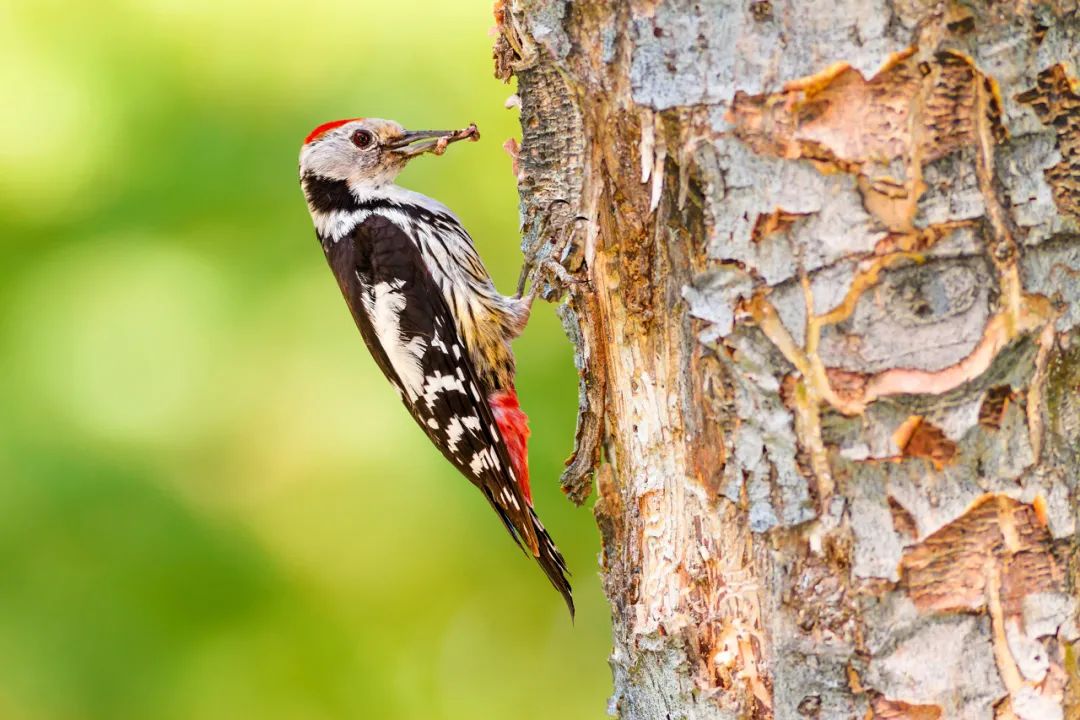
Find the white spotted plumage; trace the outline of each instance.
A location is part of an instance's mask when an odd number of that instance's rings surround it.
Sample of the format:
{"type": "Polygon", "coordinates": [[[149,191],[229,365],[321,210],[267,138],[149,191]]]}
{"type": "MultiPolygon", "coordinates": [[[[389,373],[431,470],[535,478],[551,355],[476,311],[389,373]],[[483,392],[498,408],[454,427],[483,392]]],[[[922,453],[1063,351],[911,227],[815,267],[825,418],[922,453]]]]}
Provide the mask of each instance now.
{"type": "Polygon", "coordinates": [[[364,307],[396,373],[402,382],[404,391],[412,402],[422,394],[427,397],[427,388],[432,378],[425,378],[420,360],[426,344],[423,338],[416,337],[406,340],[402,334],[400,326],[400,313],[406,302],[404,295],[400,292],[403,282],[397,281],[393,283],[378,283],[363,298],[364,307]]]}
{"type": "Polygon", "coordinates": [[[491,364],[497,366],[494,371],[501,374],[512,373],[513,363],[509,344],[523,329],[529,311],[527,302],[518,298],[507,297],[498,292],[475,250],[472,240],[454,213],[442,203],[415,192],[392,184],[375,189],[367,189],[354,193],[358,204],[375,200],[391,205],[377,211],[363,208],[345,212],[338,210],[323,211],[311,210],[318,233],[336,243],[375,212],[393,222],[415,242],[459,324],[458,330],[474,349],[471,360],[481,366],[491,364]],[[435,222],[420,221],[414,215],[392,206],[418,208],[434,218],[435,222]]]}

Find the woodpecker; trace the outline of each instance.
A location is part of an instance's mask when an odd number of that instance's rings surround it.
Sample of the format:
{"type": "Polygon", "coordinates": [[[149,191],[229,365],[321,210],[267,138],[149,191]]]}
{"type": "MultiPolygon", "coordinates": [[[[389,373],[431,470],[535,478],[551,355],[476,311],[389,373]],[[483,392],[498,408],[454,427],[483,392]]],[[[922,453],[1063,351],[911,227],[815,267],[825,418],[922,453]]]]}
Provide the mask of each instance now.
{"type": "Polygon", "coordinates": [[[442,203],[394,184],[397,175],[411,159],[430,152],[440,155],[451,141],[479,139],[475,124],[462,131],[407,131],[396,122],[372,118],[354,118],[321,124],[306,137],[299,155],[300,180],[318,240],[368,350],[428,438],[456,468],[483,493],[516,543],[535,558],[574,616],[574,606],[565,561],[534,510],[530,489],[527,455],[528,426],[514,387],[515,363],[510,344],[525,328],[535,290],[508,297],[499,293],[459,219],[442,203]]]}

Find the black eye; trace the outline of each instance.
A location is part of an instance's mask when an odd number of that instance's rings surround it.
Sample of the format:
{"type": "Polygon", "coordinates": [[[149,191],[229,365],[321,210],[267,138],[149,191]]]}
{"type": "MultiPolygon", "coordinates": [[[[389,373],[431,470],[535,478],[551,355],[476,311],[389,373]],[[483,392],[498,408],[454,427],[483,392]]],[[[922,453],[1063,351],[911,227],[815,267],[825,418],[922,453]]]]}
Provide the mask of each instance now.
{"type": "Polygon", "coordinates": [[[374,135],[368,130],[361,129],[355,131],[352,136],[351,139],[354,145],[360,149],[364,149],[372,145],[374,141],[374,135]]]}

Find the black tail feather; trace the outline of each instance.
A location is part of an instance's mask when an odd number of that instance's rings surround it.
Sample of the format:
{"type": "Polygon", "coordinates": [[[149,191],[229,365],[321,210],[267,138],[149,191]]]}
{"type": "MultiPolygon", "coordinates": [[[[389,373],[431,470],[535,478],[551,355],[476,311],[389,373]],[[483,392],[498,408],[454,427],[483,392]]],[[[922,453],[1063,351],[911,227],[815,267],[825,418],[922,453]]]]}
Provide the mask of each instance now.
{"type": "Polygon", "coordinates": [[[569,574],[565,561],[553,540],[542,524],[535,512],[531,511],[531,515],[535,532],[538,539],[538,553],[535,559],[544,571],[552,585],[559,591],[567,605],[572,621],[575,615],[575,608],[570,584],[567,578],[569,574]]]}

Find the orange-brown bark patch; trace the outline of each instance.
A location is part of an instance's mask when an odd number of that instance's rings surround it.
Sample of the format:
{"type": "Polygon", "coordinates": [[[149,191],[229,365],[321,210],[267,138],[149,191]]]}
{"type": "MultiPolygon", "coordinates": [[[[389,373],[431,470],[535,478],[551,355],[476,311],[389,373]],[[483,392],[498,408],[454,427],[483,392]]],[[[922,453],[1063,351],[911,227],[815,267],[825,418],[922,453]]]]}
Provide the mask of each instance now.
{"type": "Polygon", "coordinates": [[[875,244],[874,255],[883,256],[899,252],[920,253],[932,248],[937,242],[960,228],[971,227],[975,223],[970,220],[960,220],[929,225],[924,228],[918,228],[911,232],[903,233],[890,233],[875,244]]]}
{"type": "Polygon", "coordinates": [[[729,118],[735,126],[736,135],[757,152],[790,159],[806,157],[823,161],[838,160],[860,164],[874,158],[887,160],[903,156],[909,143],[908,118],[909,106],[919,87],[920,77],[908,55],[889,66],[867,82],[858,71],[843,63],[832,66],[820,73],[791,82],[779,93],[752,96],[741,92],[736,92],[729,118]]]}
{"type": "Polygon", "coordinates": [[[780,382],[779,393],[780,400],[784,406],[790,410],[795,408],[795,400],[794,396],[799,382],[798,376],[790,373],[784,375],[780,382]]]}
{"type": "Polygon", "coordinates": [[[882,696],[877,696],[872,703],[873,716],[874,720],[938,720],[943,717],[941,707],[936,705],[916,705],[898,700],[889,699],[882,696]]]}
{"type": "Polygon", "coordinates": [[[987,567],[994,567],[1001,580],[1000,601],[1005,617],[1020,615],[1022,599],[1028,594],[1062,589],[1063,573],[1051,552],[1051,537],[1046,527],[1039,521],[1035,508],[1006,496],[990,494],[982,497],[964,514],[906,551],[900,563],[901,586],[920,610],[943,612],[979,611],[985,608],[987,594],[987,567]]]}
{"type": "Polygon", "coordinates": [[[969,58],[957,52],[939,52],[929,61],[918,61],[913,48],[893,55],[883,68],[869,80],[845,63],[836,63],[818,74],[792,81],[779,93],[752,95],[737,91],[728,115],[736,136],[758,153],[788,159],[813,160],[823,172],[840,171],[857,175],[867,209],[890,229],[911,232],[917,203],[925,188],[921,179],[923,165],[977,142],[977,114],[986,111],[997,142],[1005,138],[1000,99],[994,80],[981,73],[969,58]],[[904,161],[906,177],[891,177],[890,164],[895,160],[904,161]],[[989,98],[985,105],[979,101],[980,85],[989,98]]]}
{"type": "Polygon", "coordinates": [[[1075,79],[1070,78],[1063,65],[1059,63],[1041,72],[1038,77],[1036,87],[1017,96],[1019,102],[1029,104],[1042,122],[1055,128],[1058,148],[1062,157],[1062,161],[1044,171],[1044,176],[1052,189],[1055,202],[1061,212],[1080,219],[1080,87],[1075,79]]]}
{"type": "Polygon", "coordinates": [[[986,393],[980,407],[978,420],[979,425],[989,430],[996,430],[1000,429],[1004,416],[1009,404],[1015,396],[1010,385],[992,387],[986,393]]]}
{"type": "Polygon", "coordinates": [[[799,220],[808,216],[804,213],[792,213],[778,208],[771,213],[758,215],[751,233],[752,242],[758,243],[771,234],[787,231],[799,220]]]}
{"type": "Polygon", "coordinates": [[[691,460],[691,470],[713,499],[719,495],[728,453],[726,439],[734,429],[733,413],[726,407],[731,393],[721,365],[712,354],[699,344],[691,356],[691,367],[694,377],[701,378],[700,395],[696,403],[701,410],[698,422],[688,437],[688,450],[691,460]]]}
{"type": "Polygon", "coordinates": [[[908,542],[914,541],[918,536],[918,529],[914,518],[910,512],[894,498],[890,496],[888,499],[888,504],[892,518],[894,529],[901,538],[908,542]]]}
{"type": "Polygon", "coordinates": [[[910,416],[898,429],[893,436],[894,441],[905,457],[924,458],[930,461],[933,465],[939,471],[954,460],[957,452],[956,443],[946,437],[940,429],[920,416],[910,416]]]}

